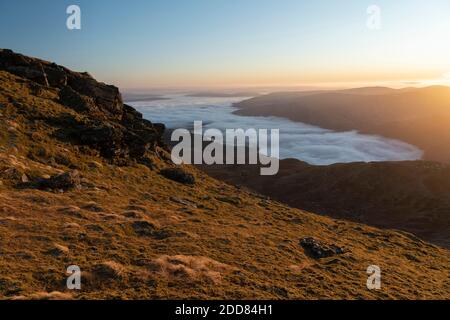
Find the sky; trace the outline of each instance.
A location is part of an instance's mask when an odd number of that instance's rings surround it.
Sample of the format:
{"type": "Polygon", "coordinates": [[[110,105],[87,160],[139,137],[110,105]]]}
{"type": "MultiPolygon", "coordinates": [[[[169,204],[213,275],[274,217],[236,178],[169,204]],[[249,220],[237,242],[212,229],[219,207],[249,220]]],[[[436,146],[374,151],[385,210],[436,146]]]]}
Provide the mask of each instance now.
{"type": "Polygon", "coordinates": [[[0,47],[52,61],[78,71],[87,71],[102,81],[114,84],[125,90],[153,88],[192,87],[208,87],[341,86],[387,83],[399,86],[427,84],[450,84],[450,0],[311,0],[307,1],[297,0],[97,0],[69,1],[65,0],[0,0],[0,47]],[[78,5],[81,10],[81,30],[70,30],[65,26],[68,15],[65,11],[69,5],[78,5]],[[380,29],[374,29],[367,26],[368,15],[367,8],[376,4],[380,9],[380,29]]]}

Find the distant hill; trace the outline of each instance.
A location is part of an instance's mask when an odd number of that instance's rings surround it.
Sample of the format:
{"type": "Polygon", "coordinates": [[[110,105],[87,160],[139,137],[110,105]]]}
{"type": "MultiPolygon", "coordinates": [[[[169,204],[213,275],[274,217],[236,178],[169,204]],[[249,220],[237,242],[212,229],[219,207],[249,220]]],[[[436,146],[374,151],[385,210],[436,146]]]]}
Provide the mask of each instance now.
{"type": "Polygon", "coordinates": [[[234,92],[219,92],[208,91],[204,92],[200,92],[190,93],[186,95],[190,97],[212,98],[219,98],[240,97],[252,97],[259,96],[260,94],[256,92],[250,92],[248,91],[244,92],[240,91],[234,92]]]}
{"type": "Polygon", "coordinates": [[[355,89],[336,91],[320,91],[277,93],[265,95],[235,104],[239,109],[236,113],[242,115],[277,116],[338,131],[355,130],[365,133],[380,135],[401,140],[417,146],[425,151],[425,159],[450,163],[450,87],[438,86],[418,89],[413,88],[399,89],[393,89],[380,87],[355,89]]]}
{"type": "Polygon", "coordinates": [[[160,95],[152,94],[129,93],[126,93],[122,95],[124,101],[129,102],[127,103],[137,102],[154,101],[163,100],[167,100],[168,98],[164,96],[160,95]]]}

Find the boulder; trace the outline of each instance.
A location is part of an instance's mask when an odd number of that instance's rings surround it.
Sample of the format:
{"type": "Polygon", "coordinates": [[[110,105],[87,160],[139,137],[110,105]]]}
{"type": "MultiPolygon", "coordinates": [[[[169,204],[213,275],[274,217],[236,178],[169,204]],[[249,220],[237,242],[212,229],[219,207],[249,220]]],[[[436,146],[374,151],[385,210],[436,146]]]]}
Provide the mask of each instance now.
{"type": "Polygon", "coordinates": [[[304,250],[307,255],[315,259],[327,258],[344,253],[344,250],[338,246],[325,244],[311,237],[301,239],[300,244],[304,250]]]}
{"type": "Polygon", "coordinates": [[[154,232],[158,230],[158,228],[156,224],[150,221],[144,220],[139,220],[132,223],[131,222],[131,226],[135,233],[139,235],[140,236],[150,236],[150,237],[154,235],[154,232]]]}
{"type": "Polygon", "coordinates": [[[160,171],[161,175],[170,180],[184,184],[191,185],[195,184],[195,178],[192,174],[188,173],[182,169],[180,168],[166,168],[160,171]]]}
{"type": "Polygon", "coordinates": [[[79,126],[77,128],[72,134],[73,137],[78,140],[80,144],[89,146],[100,151],[101,155],[107,158],[113,158],[117,156],[124,156],[125,154],[123,143],[124,129],[107,122],[99,122],[91,125],[91,123],[79,126]]]}
{"type": "Polygon", "coordinates": [[[81,178],[80,173],[76,170],[64,173],[54,176],[49,179],[42,179],[37,182],[37,187],[40,189],[64,190],[66,191],[72,189],[81,189],[81,178]]]}

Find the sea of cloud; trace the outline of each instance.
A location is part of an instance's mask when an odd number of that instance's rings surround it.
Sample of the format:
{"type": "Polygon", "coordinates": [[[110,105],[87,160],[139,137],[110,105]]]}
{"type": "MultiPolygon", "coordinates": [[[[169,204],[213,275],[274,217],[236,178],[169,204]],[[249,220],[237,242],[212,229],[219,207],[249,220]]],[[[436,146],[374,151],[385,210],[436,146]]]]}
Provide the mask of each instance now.
{"type": "Polygon", "coordinates": [[[277,117],[269,117],[241,116],[233,114],[234,108],[232,104],[246,99],[241,97],[214,98],[206,97],[191,97],[181,94],[165,96],[170,99],[153,101],[141,101],[130,104],[143,113],[144,117],[154,122],[164,123],[170,129],[184,128],[191,129],[194,121],[203,121],[204,129],[214,128],[222,130],[229,129],[280,129],[280,159],[295,158],[316,165],[326,165],[337,163],[384,161],[416,160],[422,158],[423,152],[416,147],[400,141],[372,135],[361,134],[356,131],[337,132],[277,117]]]}

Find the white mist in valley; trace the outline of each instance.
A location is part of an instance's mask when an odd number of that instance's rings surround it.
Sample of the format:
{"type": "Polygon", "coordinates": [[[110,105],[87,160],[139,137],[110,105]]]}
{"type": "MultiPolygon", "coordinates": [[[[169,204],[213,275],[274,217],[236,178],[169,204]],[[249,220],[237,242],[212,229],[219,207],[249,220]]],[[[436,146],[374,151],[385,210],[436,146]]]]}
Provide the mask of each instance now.
{"type": "Polygon", "coordinates": [[[156,123],[163,123],[170,129],[184,128],[191,129],[194,121],[203,121],[204,130],[214,128],[222,130],[229,129],[280,129],[280,159],[295,158],[316,165],[326,165],[337,163],[385,161],[417,160],[422,158],[423,152],[415,146],[397,140],[371,135],[361,134],[356,131],[337,132],[277,117],[271,117],[239,116],[232,113],[236,110],[231,104],[244,100],[244,97],[228,97],[224,98],[214,97],[193,97],[182,95],[167,95],[165,100],[143,101],[129,103],[143,113],[144,117],[156,123]]]}

